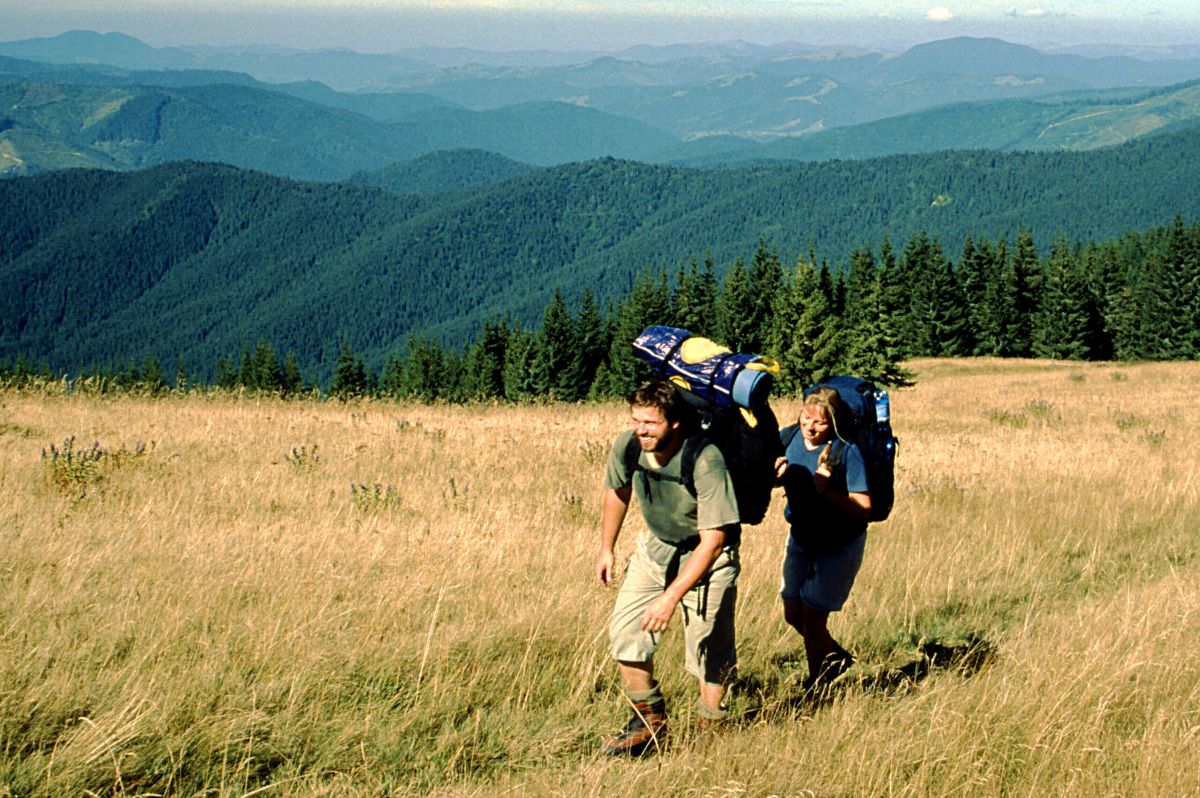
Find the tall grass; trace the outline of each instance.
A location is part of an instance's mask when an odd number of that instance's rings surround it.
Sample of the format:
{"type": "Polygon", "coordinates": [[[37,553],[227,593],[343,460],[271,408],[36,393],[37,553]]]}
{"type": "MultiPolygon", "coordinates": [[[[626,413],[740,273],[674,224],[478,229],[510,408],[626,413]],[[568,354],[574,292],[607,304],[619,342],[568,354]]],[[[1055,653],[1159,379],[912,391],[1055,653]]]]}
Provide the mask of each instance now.
{"type": "MultiPolygon", "coordinates": [[[[895,515],[871,531],[866,562],[851,601],[832,626],[860,661],[828,702],[803,701],[801,645],[779,616],[776,575],[785,532],[779,510],[745,534],[739,617],[741,668],[731,701],[737,724],[714,741],[693,734],[695,685],[684,674],[677,628],[659,653],[659,674],[671,702],[673,745],[649,762],[610,761],[597,756],[597,740],[624,721],[604,632],[613,594],[593,585],[600,478],[608,446],[628,415],[623,406],[449,407],[188,396],[100,398],[46,389],[0,396],[0,795],[627,795],[1200,795],[1200,484],[1200,364],[1076,365],[1011,361],[920,361],[917,386],[892,397],[901,450],[895,515]],[[69,440],[93,457],[86,469],[64,472],[49,453],[69,440]]],[[[627,551],[641,522],[634,516],[620,542],[627,551]]],[[[796,414],[795,401],[777,400],[784,421],[796,414]]]]}

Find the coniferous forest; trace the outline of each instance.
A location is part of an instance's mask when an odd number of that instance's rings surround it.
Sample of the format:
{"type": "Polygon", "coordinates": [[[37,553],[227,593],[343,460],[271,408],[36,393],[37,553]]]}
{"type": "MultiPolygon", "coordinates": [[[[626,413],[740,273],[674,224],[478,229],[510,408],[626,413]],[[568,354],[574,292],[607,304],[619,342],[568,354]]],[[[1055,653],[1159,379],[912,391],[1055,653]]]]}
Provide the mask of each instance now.
{"type": "MultiPolygon", "coordinates": [[[[723,287],[739,259],[750,265],[760,242],[780,260],[781,284],[802,260],[830,272],[830,300],[836,309],[843,301],[832,284],[840,275],[849,291],[854,263],[869,251],[881,270],[892,257],[907,269],[906,254],[923,273],[945,260],[966,280],[973,270],[969,241],[995,264],[1020,257],[1046,267],[1056,249],[1120,248],[1122,239],[1154,238],[1153,227],[1200,219],[1200,127],[1091,152],[1010,154],[968,151],[838,162],[689,170],[605,159],[531,171],[440,192],[407,193],[344,183],[304,183],[216,164],[174,163],[138,172],[67,170],[0,181],[0,364],[22,357],[60,374],[103,368],[116,372],[149,357],[206,383],[240,368],[242,350],[266,341],[283,356],[293,352],[304,381],[328,387],[347,348],[379,379],[389,359],[406,353],[409,338],[424,338],[461,353],[491,325],[538,331],[557,287],[573,317],[583,311],[584,290],[593,292],[598,314],[614,325],[621,305],[646,275],[665,271],[671,293],[692,260],[712,262],[714,276],[723,287]],[[1032,252],[1016,252],[1022,235],[1033,240],[1032,252]],[[922,236],[936,252],[920,255],[922,236]]],[[[1119,276],[1123,283],[1157,269],[1134,251],[1119,276]]],[[[438,170],[446,174],[479,174],[470,160],[444,158],[438,170]]],[[[1114,346],[1112,352],[1147,352],[1160,345],[1114,346]]],[[[711,319],[696,331],[716,336],[721,326],[711,319]]],[[[1021,352],[1026,347],[999,342],[993,350],[1021,352]]],[[[1089,354],[1106,356],[1102,343],[1089,354]]]]}
{"type": "MultiPolygon", "coordinates": [[[[602,302],[586,288],[572,303],[556,288],[536,326],[496,317],[462,347],[451,347],[431,336],[413,335],[387,356],[381,368],[370,368],[348,339],[338,342],[339,354],[329,381],[306,379],[294,352],[281,353],[272,341],[248,341],[240,352],[218,357],[211,380],[193,375],[184,361],[166,365],[156,358],[83,370],[69,379],[104,388],[162,391],[205,385],[295,395],[316,390],[341,397],[364,395],[447,402],[557,400],[574,401],[622,395],[647,373],[630,351],[630,343],[647,325],[668,323],[721,342],[736,350],[773,356],[782,366],[777,392],[791,393],[834,373],[854,373],[890,386],[910,380],[901,363],[911,357],[1005,356],[1082,360],[1183,360],[1200,358],[1200,224],[1187,225],[1179,215],[1171,224],[1101,242],[1057,238],[1042,248],[1025,229],[990,241],[967,239],[958,253],[946,253],[937,239],[921,232],[897,247],[885,238],[876,248],[855,249],[845,264],[830,265],[811,256],[787,264],[763,241],[749,257],[736,259],[720,276],[712,259],[692,260],[674,272],[645,272],[625,294],[602,302]]],[[[0,363],[0,376],[9,384],[62,376],[21,356],[0,363]]]]}

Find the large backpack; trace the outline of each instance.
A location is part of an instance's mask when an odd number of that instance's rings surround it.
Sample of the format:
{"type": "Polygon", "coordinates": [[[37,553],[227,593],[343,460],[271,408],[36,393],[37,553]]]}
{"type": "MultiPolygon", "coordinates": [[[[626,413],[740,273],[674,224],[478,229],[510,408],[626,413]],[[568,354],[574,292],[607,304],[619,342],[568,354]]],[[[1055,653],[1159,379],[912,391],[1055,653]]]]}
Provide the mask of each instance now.
{"type": "MultiPolygon", "coordinates": [[[[870,521],[883,521],[889,516],[894,504],[894,464],[898,444],[890,425],[890,407],[887,418],[880,420],[877,415],[877,399],[888,405],[887,393],[868,380],[853,376],[837,376],[822,381],[805,390],[805,397],[820,387],[829,387],[837,391],[847,411],[850,429],[839,429],[840,437],[857,445],[864,457],[870,489],[871,503],[870,521]]],[[[831,466],[840,462],[841,450],[836,441],[830,449],[831,466]]],[[[798,431],[795,425],[783,429],[784,449],[798,431]]]]}
{"type": "MultiPolygon", "coordinates": [[[[696,457],[705,444],[712,443],[722,452],[736,494],[741,524],[761,524],[769,507],[775,479],[775,459],[782,455],[778,422],[766,399],[778,366],[772,360],[755,355],[738,354],[677,327],[653,326],[646,329],[633,343],[634,352],[660,377],[675,383],[690,408],[688,423],[701,432],[688,438],[681,452],[681,481],[692,495],[696,494],[693,476],[696,457]]],[[[633,474],[639,469],[640,446],[634,437],[623,454],[628,473],[633,474]]]]}

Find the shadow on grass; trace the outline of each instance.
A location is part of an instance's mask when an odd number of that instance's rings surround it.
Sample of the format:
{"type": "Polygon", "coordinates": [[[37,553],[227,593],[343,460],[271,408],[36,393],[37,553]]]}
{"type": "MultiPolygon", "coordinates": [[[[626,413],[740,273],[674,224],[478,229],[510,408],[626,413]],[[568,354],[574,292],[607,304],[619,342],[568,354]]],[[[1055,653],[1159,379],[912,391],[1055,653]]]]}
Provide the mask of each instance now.
{"type": "Polygon", "coordinates": [[[996,654],[995,645],[983,637],[970,637],[966,639],[947,643],[931,640],[922,641],[918,647],[918,657],[912,661],[896,668],[883,670],[875,674],[865,675],[855,682],[865,690],[873,690],[885,693],[894,692],[919,681],[936,671],[951,671],[967,678],[980,671],[994,660],[996,654]]]}
{"type": "Polygon", "coordinates": [[[923,640],[918,644],[915,658],[899,666],[866,670],[861,662],[829,683],[806,687],[798,677],[807,670],[802,652],[782,654],[772,658],[772,665],[782,672],[781,676],[766,679],[751,673],[740,674],[733,684],[733,689],[744,696],[748,705],[738,715],[738,723],[751,723],[767,714],[800,712],[807,715],[823,706],[832,703],[839,695],[850,692],[890,695],[903,692],[936,672],[952,672],[968,678],[988,666],[996,657],[996,646],[983,636],[969,636],[951,641],[923,640]]]}

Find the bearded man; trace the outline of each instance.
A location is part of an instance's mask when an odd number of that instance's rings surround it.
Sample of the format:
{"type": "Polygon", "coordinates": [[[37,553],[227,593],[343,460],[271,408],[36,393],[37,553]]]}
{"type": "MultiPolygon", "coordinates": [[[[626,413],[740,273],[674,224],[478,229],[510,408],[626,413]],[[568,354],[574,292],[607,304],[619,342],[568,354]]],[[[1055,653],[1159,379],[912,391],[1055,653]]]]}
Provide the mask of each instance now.
{"type": "Polygon", "coordinates": [[[621,733],[603,743],[605,754],[638,756],[661,748],[667,732],[666,701],[654,677],[653,654],[677,607],[681,607],[685,638],[685,668],[699,679],[698,719],[702,730],[713,730],[724,720],[726,684],[736,664],[734,616],[740,567],[738,552],[740,529],[736,495],[721,452],[687,424],[687,404],[677,388],[668,381],[652,381],[641,386],[628,397],[634,427],[619,434],[610,455],[605,478],[600,549],[595,566],[596,579],[607,588],[614,583],[615,546],[634,494],[649,532],[642,535],[628,562],[611,617],[609,632],[612,657],[617,661],[626,698],[633,715],[621,733]]]}

